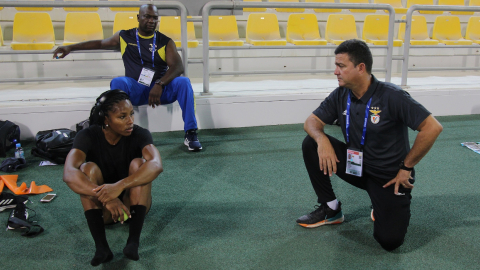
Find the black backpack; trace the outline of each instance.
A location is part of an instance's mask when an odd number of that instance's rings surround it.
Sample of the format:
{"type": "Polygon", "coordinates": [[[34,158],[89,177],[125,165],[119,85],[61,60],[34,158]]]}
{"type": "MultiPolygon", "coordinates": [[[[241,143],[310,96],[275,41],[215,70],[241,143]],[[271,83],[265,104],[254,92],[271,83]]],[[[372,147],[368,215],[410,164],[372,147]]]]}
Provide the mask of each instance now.
{"type": "Polygon", "coordinates": [[[57,164],[64,164],[67,155],[72,148],[74,139],[76,132],[72,130],[68,129],[55,129],[53,130],[39,131],[35,137],[36,147],[32,148],[31,154],[35,156],[40,157],[53,162],[57,164]]]}
{"type": "Polygon", "coordinates": [[[20,131],[19,126],[7,120],[5,121],[0,121],[0,157],[6,157],[6,153],[9,149],[15,148],[16,143],[20,143],[20,131]]]}

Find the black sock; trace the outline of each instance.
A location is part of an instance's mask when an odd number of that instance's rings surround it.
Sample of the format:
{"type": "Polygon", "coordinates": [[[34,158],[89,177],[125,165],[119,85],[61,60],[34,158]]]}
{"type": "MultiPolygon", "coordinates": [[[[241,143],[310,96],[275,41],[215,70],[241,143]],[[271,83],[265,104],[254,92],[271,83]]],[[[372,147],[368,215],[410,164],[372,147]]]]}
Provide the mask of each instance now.
{"type": "Polygon", "coordinates": [[[96,251],[94,257],[91,261],[91,266],[96,266],[104,262],[108,262],[113,258],[113,254],[110,249],[106,238],[105,227],[103,217],[103,213],[102,209],[93,209],[85,211],[85,215],[90,231],[95,243],[96,251]]]}
{"type": "Polygon", "coordinates": [[[146,206],[140,205],[134,205],[130,207],[130,212],[132,217],[129,221],[129,237],[126,245],[123,251],[124,255],[129,259],[137,261],[139,258],[138,251],[139,243],[141,232],[143,226],[146,213],[146,206]]]}

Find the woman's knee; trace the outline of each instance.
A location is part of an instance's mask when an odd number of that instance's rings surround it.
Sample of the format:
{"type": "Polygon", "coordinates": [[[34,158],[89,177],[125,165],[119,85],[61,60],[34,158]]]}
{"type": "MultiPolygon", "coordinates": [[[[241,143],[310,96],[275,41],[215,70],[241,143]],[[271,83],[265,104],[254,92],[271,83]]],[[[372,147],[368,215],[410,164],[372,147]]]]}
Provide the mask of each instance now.
{"type": "Polygon", "coordinates": [[[85,162],[87,163],[83,163],[80,167],[80,171],[86,175],[90,180],[92,182],[98,184],[103,184],[104,179],[101,171],[97,164],[93,162],[85,162]]]}
{"type": "Polygon", "coordinates": [[[129,169],[129,175],[132,175],[134,173],[146,162],[145,159],[141,158],[136,158],[131,161],[129,169]]]}

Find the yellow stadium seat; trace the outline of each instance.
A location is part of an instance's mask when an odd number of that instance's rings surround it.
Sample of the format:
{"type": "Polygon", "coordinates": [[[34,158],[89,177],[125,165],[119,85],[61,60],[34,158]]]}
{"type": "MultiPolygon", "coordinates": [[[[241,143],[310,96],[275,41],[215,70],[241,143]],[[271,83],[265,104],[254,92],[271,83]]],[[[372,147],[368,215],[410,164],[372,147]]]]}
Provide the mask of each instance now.
{"type": "Polygon", "coordinates": [[[467,26],[465,39],[470,40],[475,43],[480,44],[480,17],[476,16],[472,16],[469,20],[467,26]]]}
{"type": "MultiPolygon", "coordinates": [[[[181,40],[181,27],[180,20],[181,20],[180,16],[161,16],[159,26],[159,31],[172,39],[175,43],[177,47],[182,47],[181,40]]],[[[196,39],[194,26],[193,22],[187,22],[187,38],[188,42],[187,47],[190,48],[194,48],[198,47],[199,43],[196,39]]]]}
{"type": "MultiPolygon", "coordinates": [[[[343,10],[339,9],[314,9],[313,8],[314,12],[321,13],[333,13],[340,12],[343,10]]],[[[335,3],[335,1],[333,0],[305,0],[305,2],[320,3],[335,3]]]]}
{"type": "MultiPolygon", "coordinates": [[[[15,7],[16,10],[21,11],[52,11],[53,9],[53,7],[15,7]]],[[[29,0],[32,1],[55,1],[53,0],[29,0]]]]}
{"type": "MultiPolygon", "coordinates": [[[[68,12],[77,12],[94,11],[98,11],[98,8],[92,7],[74,7],[76,8],[68,7],[64,7],[64,10],[68,12]]],[[[70,1],[100,1],[98,0],[64,0],[65,2],[70,1]]]]}
{"type": "Polygon", "coordinates": [[[11,48],[14,50],[49,50],[53,48],[55,44],[55,39],[53,25],[49,14],[42,12],[29,12],[23,13],[16,13],[14,17],[13,28],[13,36],[11,44],[11,48]]]}
{"type": "MultiPolygon", "coordinates": [[[[434,5],[434,4],[433,0],[407,0],[407,8],[409,8],[413,5],[434,5]]],[[[424,14],[443,14],[443,11],[418,11],[419,13],[424,14]]]]}
{"type": "MultiPolygon", "coordinates": [[[[390,4],[394,9],[396,14],[406,14],[406,13],[408,9],[403,7],[402,2],[401,0],[374,0],[374,3],[377,4],[390,4]]],[[[385,10],[386,13],[389,11],[385,10]]]]}
{"type": "Polygon", "coordinates": [[[328,42],[338,45],[346,40],[353,39],[358,39],[355,20],[353,14],[330,14],[327,20],[325,37],[328,42]]]}
{"type": "Polygon", "coordinates": [[[461,27],[459,18],[456,16],[437,16],[434,23],[433,30],[432,39],[436,39],[441,43],[448,45],[471,45],[473,42],[470,40],[463,39],[461,32],[461,27]]]}
{"type": "Polygon", "coordinates": [[[288,19],[286,37],[287,41],[293,44],[298,45],[326,45],[327,41],[321,39],[319,31],[318,23],[316,15],[311,13],[309,14],[291,14],[288,19]]]}
{"type": "Polygon", "coordinates": [[[64,40],[63,45],[69,45],[85,41],[92,40],[98,40],[104,38],[103,34],[103,30],[100,17],[98,13],[82,12],[76,13],[67,13],[64,30],[64,40]]]}
{"type": "Polygon", "coordinates": [[[128,12],[119,12],[115,14],[115,15],[113,27],[113,33],[115,33],[121,30],[126,30],[138,27],[138,22],[137,17],[138,13],[128,12]]]}
{"type": "Polygon", "coordinates": [[[246,39],[247,43],[254,45],[262,46],[277,45],[286,45],[286,40],[282,40],[280,36],[279,27],[277,17],[275,14],[267,13],[253,13],[248,16],[246,31],[246,39]]]}
{"type": "MultiPolygon", "coordinates": [[[[246,12],[266,12],[267,9],[265,8],[243,8],[243,11],[246,12]]],[[[262,0],[243,0],[243,2],[262,2],[262,0]]]]}
{"type": "MultiPolygon", "coordinates": [[[[389,18],[389,15],[367,15],[364,22],[363,26],[363,30],[362,37],[367,43],[371,43],[375,45],[387,45],[388,43],[389,18]]],[[[397,39],[396,41],[394,38],[393,45],[394,47],[398,47],[402,46],[402,41],[397,39]]]]}
{"type": "Polygon", "coordinates": [[[209,46],[242,46],[244,42],[239,39],[238,30],[237,24],[235,16],[209,16],[209,46]]]}
{"type": "MultiPolygon", "coordinates": [[[[438,0],[438,5],[449,5],[460,6],[464,6],[464,0],[438,0]]],[[[475,13],[473,12],[463,12],[455,11],[451,11],[449,12],[453,15],[472,15],[475,13]]]]}
{"type": "MultiPolygon", "coordinates": [[[[369,4],[369,1],[367,0],[340,0],[340,3],[358,4],[369,4]]],[[[350,12],[355,13],[375,13],[376,11],[377,10],[365,9],[350,9],[350,12]]]]}
{"type": "Polygon", "coordinates": [[[2,30],[0,26],[0,46],[3,46],[4,44],[4,42],[2,30]]]}
{"type": "MultiPolygon", "coordinates": [[[[119,7],[110,7],[110,10],[115,11],[132,12],[137,12],[139,11],[139,7],[127,7],[123,8],[119,7]]],[[[110,1],[140,1],[138,0],[107,0],[110,1]]]]}
{"type": "MultiPolygon", "coordinates": [[[[431,40],[428,34],[428,30],[426,20],[424,16],[414,15],[412,17],[411,32],[410,45],[437,45],[439,44],[438,40],[431,40]]],[[[405,23],[401,23],[399,27],[398,38],[404,42],[405,42],[405,27],[406,27],[405,23]]],[[[401,19],[405,21],[406,17],[404,14],[401,19]]]]}
{"type": "MultiPolygon", "coordinates": [[[[300,13],[305,11],[305,9],[303,8],[275,8],[277,12],[286,12],[291,13],[298,12],[296,13],[300,12],[300,13]]],[[[299,2],[299,0],[268,0],[268,2],[299,2]]]]}
{"type": "Polygon", "coordinates": [[[480,0],[470,0],[469,6],[480,6],[480,0]]]}

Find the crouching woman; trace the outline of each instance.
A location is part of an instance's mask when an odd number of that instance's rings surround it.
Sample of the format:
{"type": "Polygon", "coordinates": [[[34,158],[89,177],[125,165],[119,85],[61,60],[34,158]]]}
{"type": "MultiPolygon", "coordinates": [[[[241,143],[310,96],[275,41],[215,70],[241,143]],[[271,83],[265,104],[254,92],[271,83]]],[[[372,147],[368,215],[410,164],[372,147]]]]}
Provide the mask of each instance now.
{"type": "Polygon", "coordinates": [[[144,221],[152,203],[152,183],[163,170],[160,154],[154,145],[150,132],[134,124],[134,111],[128,95],[120,90],[111,90],[103,93],[98,97],[90,115],[90,127],[80,131],[75,138],[73,146],[66,159],[64,170],[63,180],[75,193],[79,194],[89,228],[95,243],[96,251],[91,263],[94,266],[110,261],[113,257],[106,238],[105,225],[119,222],[123,223],[126,214],[129,220],[129,236],[123,252],[126,257],[133,260],[139,260],[138,250],[140,236],[144,221]]]}

